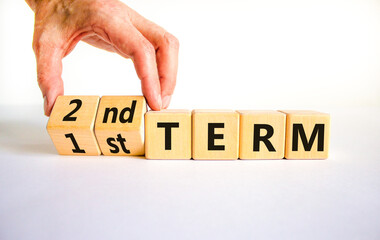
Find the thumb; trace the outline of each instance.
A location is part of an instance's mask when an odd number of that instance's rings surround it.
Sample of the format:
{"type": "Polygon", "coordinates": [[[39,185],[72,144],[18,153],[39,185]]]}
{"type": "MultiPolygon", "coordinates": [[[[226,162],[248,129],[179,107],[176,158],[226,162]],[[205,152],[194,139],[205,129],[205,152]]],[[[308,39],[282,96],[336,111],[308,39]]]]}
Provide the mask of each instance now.
{"type": "Polygon", "coordinates": [[[54,105],[55,101],[57,97],[64,94],[64,90],[63,83],[61,76],[62,72],[62,57],[63,57],[61,49],[57,47],[51,46],[51,44],[40,44],[34,46],[37,64],[37,77],[38,83],[42,93],[44,100],[44,111],[46,116],[50,116],[51,111],[54,105]]]}

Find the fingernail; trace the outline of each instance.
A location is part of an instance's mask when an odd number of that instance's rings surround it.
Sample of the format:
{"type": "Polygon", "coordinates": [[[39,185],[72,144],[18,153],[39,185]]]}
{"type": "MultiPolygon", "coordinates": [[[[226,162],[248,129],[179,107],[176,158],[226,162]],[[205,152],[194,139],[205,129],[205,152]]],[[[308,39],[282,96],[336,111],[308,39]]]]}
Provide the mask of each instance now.
{"type": "Polygon", "coordinates": [[[159,108],[160,111],[162,108],[162,101],[161,96],[159,93],[157,101],[159,108]]]}
{"type": "Polygon", "coordinates": [[[48,106],[47,97],[45,96],[43,97],[44,101],[44,113],[47,117],[48,106]]]}
{"type": "Polygon", "coordinates": [[[163,103],[162,107],[165,109],[169,106],[171,99],[172,96],[170,95],[166,95],[168,96],[164,96],[162,100],[162,105],[163,103]]]}

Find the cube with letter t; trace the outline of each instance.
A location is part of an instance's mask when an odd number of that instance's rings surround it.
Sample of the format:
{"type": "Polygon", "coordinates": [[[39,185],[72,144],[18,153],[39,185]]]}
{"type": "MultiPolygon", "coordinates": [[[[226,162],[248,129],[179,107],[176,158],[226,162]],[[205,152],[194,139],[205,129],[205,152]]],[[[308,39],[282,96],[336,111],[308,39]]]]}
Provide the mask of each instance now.
{"type": "Polygon", "coordinates": [[[148,159],[191,159],[191,111],[187,110],[162,110],[160,111],[150,111],[145,114],[145,157],[148,159]]]}
{"type": "Polygon", "coordinates": [[[330,116],[329,114],[312,111],[306,111],[290,110],[288,111],[281,111],[287,115],[286,126],[285,158],[290,159],[328,159],[330,130],[330,116]]]}
{"type": "Polygon", "coordinates": [[[94,127],[95,119],[99,102],[99,96],[59,96],[56,101],[47,125],[47,130],[59,154],[66,155],[100,155],[100,150],[97,143],[94,132],[94,127]]]}
{"type": "Polygon", "coordinates": [[[103,96],[100,101],[95,124],[95,133],[100,147],[104,155],[144,155],[144,115],[146,111],[146,102],[144,96],[103,96]]]}
{"type": "Polygon", "coordinates": [[[192,117],[192,153],[193,159],[201,159],[205,160],[209,159],[232,160],[238,158],[239,132],[239,115],[236,111],[230,110],[193,110],[192,117]]]}

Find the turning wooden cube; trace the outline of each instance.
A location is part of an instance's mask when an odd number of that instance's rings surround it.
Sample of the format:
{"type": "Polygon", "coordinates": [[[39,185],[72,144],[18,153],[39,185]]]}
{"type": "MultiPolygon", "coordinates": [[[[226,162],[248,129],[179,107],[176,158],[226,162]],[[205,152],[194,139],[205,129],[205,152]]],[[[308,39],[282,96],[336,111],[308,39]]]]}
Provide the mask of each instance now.
{"type": "Polygon", "coordinates": [[[224,160],[222,159],[230,160],[238,158],[239,132],[239,114],[232,110],[193,110],[192,117],[192,153],[193,159],[217,159],[224,160]]]}
{"type": "Polygon", "coordinates": [[[145,157],[148,159],[191,159],[191,111],[187,110],[163,110],[159,111],[150,111],[145,114],[145,157]]]}
{"type": "Polygon", "coordinates": [[[286,126],[285,158],[290,159],[328,159],[330,130],[330,116],[329,114],[312,111],[307,111],[287,110],[283,112],[287,115],[286,126]]]}
{"type": "Polygon", "coordinates": [[[99,101],[99,96],[59,96],[56,101],[47,125],[47,130],[59,154],[66,155],[98,155],[101,153],[96,140],[94,132],[94,124],[99,101]]]}
{"type": "Polygon", "coordinates": [[[103,96],[100,101],[95,124],[95,134],[103,154],[106,155],[144,155],[144,115],[146,111],[146,102],[144,96],[103,96]]]}
{"type": "Polygon", "coordinates": [[[240,132],[239,155],[239,159],[280,159],[284,158],[285,136],[285,130],[286,114],[276,111],[242,110],[238,111],[240,115],[240,132]]]}

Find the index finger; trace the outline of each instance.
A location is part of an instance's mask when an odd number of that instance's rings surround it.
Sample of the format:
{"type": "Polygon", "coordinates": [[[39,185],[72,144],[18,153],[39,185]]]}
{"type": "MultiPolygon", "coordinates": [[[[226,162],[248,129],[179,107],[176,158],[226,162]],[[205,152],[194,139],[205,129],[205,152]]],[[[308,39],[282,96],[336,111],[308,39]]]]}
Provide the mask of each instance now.
{"type": "Polygon", "coordinates": [[[108,18],[113,21],[100,21],[99,25],[107,32],[107,36],[114,47],[122,56],[126,56],[131,58],[135,66],[136,72],[141,81],[142,91],[150,107],[154,110],[160,110],[162,107],[162,102],[160,84],[158,74],[156,59],[155,50],[151,43],[130,23],[122,17],[108,18]]]}
{"type": "Polygon", "coordinates": [[[167,108],[170,102],[170,100],[175,88],[177,75],[178,65],[178,55],[179,45],[178,41],[175,37],[170,34],[166,32],[161,43],[158,48],[156,55],[158,72],[161,85],[161,89],[162,101],[163,108],[167,108]]]}
{"type": "Polygon", "coordinates": [[[171,96],[173,93],[175,88],[177,75],[178,66],[178,62],[179,42],[173,35],[169,33],[161,27],[143,17],[136,12],[131,9],[131,19],[132,23],[144,37],[150,41],[156,50],[156,59],[159,77],[161,86],[162,106],[163,108],[167,108],[170,102],[171,96]]]}

